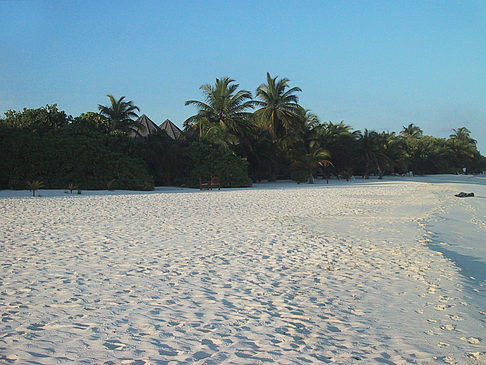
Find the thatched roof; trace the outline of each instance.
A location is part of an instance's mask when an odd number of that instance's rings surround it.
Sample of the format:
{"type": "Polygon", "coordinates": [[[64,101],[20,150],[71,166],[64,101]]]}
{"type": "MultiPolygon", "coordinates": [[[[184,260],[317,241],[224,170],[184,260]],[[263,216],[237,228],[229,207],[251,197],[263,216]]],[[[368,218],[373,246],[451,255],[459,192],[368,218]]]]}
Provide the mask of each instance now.
{"type": "Polygon", "coordinates": [[[151,134],[155,134],[158,132],[160,132],[160,128],[149,118],[144,114],[137,119],[137,123],[139,123],[144,127],[140,128],[137,128],[138,135],[136,132],[130,132],[130,136],[133,137],[140,137],[138,136],[146,137],[151,134]]]}
{"type": "Polygon", "coordinates": [[[178,138],[181,135],[182,131],[173,123],[168,119],[167,119],[160,125],[160,129],[166,132],[166,133],[170,138],[174,140],[178,138]]]}

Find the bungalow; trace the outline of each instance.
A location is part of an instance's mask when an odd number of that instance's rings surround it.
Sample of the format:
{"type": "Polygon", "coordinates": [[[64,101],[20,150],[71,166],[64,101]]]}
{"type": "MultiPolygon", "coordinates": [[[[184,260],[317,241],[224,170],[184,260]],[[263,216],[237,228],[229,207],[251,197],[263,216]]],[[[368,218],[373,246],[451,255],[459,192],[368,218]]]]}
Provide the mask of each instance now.
{"type": "Polygon", "coordinates": [[[138,127],[133,131],[129,133],[130,137],[146,137],[150,135],[155,134],[162,132],[165,132],[170,139],[175,140],[179,138],[182,132],[177,126],[167,119],[158,127],[150,118],[144,114],[137,119],[138,127]]]}

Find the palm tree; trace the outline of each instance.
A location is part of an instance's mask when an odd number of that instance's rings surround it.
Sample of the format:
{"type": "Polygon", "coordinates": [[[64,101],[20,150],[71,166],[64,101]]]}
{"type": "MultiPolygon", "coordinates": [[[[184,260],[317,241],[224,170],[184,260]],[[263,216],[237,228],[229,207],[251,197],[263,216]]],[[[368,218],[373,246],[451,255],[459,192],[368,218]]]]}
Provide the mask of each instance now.
{"type": "Polygon", "coordinates": [[[33,196],[34,197],[35,197],[36,191],[46,186],[44,184],[42,181],[38,180],[33,180],[31,181],[27,181],[27,185],[30,191],[32,192],[33,196]]]}
{"type": "Polygon", "coordinates": [[[449,143],[449,147],[452,152],[452,159],[455,160],[455,164],[461,167],[465,167],[470,168],[473,159],[477,151],[476,146],[477,141],[470,137],[470,131],[466,127],[462,127],[457,129],[453,129],[453,132],[450,136],[449,143]]]}
{"type": "Polygon", "coordinates": [[[403,130],[399,133],[405,136],[416,138],[423,136],[423,132],[421,128],[417,126],[412,123],[410,123],[407,127],[403,126],[403,130]]]}
{"type": "Polygon", "coordinates": [[[277,81],[277,77],[273,78],[267,72],[267,84],[262,84],[257,88],[256,95],[260,100],[255,102],[260,108],[254,113],[261,122],[271,133],[274,140],[280,139],[287,134],[292,134],[301,135],[302,131],[302,126],[299,120],[298,113],[301,108],[298,103],[298,97],[294,94],[302,90],[297,87],[289,88],[289,81],[286,77],[277,81]]]}
{"type": "Polygon", "coordinates": [[[470,130],[469,130],[465,127],[461,127],[457,129],[453,129],[453,133],[449,136],[451,140],[465,143],[472,146],[476,146],[477,141],[470,137],[470,130]]]}
{"type": "Polygon", "coordinates": [[[296,161],[290,166],[294,169],[305,169],[308,173],[308,184],[314,184],[314,179],[313,175],[314,169],[320,166],[334,166],[328,159],[330,155],[328,151],[324,150],[317,141],[311,140],[308,144],[306,149],[304,153],[296,156],[296,161]]]}
{"type": "Polygon", "coordinates": [[[365,165],[364,178],[368,178],[371,168],[379,173],[379,178],[381,179],[384,173],[383,166],[391,164],[389,156],[386,154],[386,150],[389,137],[389,134],[385,132],[379,133],[372,130],[365,129],[359,140],[361,153],[365,165]]]}
{"type": "Polygon", "coordinates": [[[188,118],[184,123],[185,130],[197,130],[199,139],[216,140],[223,141],[228,143],[232,137],[234,142],[241,142],[246,136],[251,126],[251,120],[252,114],[248,110],[254,108],[251,92],[244,90],[237,91],[239,85],[234,80],[228,77],[217,79],[214,86],[207,84],[200,87],[205,97],[205,102],[194,100],[187,100],[184,105],[195,105],[198,109],[198,113],[188,118]]]}
{"type": "Polygon", "coordinates": [[[323,145],[330,152],[333,157],[333,161],[335,169],[338,174],[344,175],[354,169],[354,166],[360,158],[360,154],[357,150],[357,141],[360,136],[360,132],[351,130],[353,128],[342,121],[338,123],[328,122],[323,123],[316,129],[317,139],[322,147],[323,145]]]}
{"type": "Polygon", "coordinates": [[[303,107],[299,107],[295,113],[299,119],[302,126],[307,130],[311,130],[318,127],[320,124],[319,118],[316,114],[312,113],[310,109],[307,109],[303,107]]]}
{"type": "Polygon", "coordinates": [[[110,94],[105,95],[110,99],[110,106],[104,106],[99,104],[98,107],[100,114],[108,118],[110,122],[110,127],[111,131],[118,130],[129,133],[130,131],[140,135],[140,131],[145,127],[138,123],[132,118],[139,118],[135,111],[139,111],[138,107],[134,105],[132,101],[124,101],[125,96],[123,96],[117,100],[110,94]]]}

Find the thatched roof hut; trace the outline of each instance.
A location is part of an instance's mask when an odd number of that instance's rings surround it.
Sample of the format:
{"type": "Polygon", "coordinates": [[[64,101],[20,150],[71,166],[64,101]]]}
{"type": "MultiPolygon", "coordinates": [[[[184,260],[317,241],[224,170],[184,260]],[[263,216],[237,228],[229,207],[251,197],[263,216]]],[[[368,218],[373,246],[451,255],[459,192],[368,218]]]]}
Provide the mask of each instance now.
{"type": "Polygon", "coordinates": [[[149,118],[144,114],[137,119],[137,123],[141,125],[141,127],[137,127],[137,132],[133,131],[129,133],[130,137],[146,137],[151,134],[155,134],[159,132],[160,132],[160,128],[149,118]]]}
{"type": "Polygon", "coordinates": [[[165,131],[168,136],[173,140],[174,140],[178,139],[182,132],[177,126],[168,119],[166,119],[160,126],[159,128],[164,131],[165,131]]]}

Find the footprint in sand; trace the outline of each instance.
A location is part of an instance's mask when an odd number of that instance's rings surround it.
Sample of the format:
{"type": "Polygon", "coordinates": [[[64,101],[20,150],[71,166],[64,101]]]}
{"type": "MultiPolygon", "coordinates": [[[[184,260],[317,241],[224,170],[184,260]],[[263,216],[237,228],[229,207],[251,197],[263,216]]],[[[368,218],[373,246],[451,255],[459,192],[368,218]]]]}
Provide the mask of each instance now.
{"type": "Polygon", "coordinates": [[[120,350],[127,346],[126,345],[116,340],[106,340],[103,344],[107,349],[112,350],[120,350]]]}
{"type": "Polygon", "coordinates": [[[450,299],[449,297],[444,296],[440,296],[439,301],[443,303],[447,303],[450,299]]]}
{"type": "Polygon", "coordinates": [[[445,363],[453,364],[456,364],[457,363],[452,355],[451,355],[444,357],[443,360],[445,363]]]}
{"type": "Polygon", "coordinates": [[[33,323],[27,327],[27,329],[35,331],[40,331],[44,330],[44,328],[45,324],[39,323],[33,323]]]}
{"type": "Polygon", "coordinates": [[[443,330],[451,331],[455,329],[455,326],[454,325],[446,324],[447,325],[442,325],[440,328],[443,330]]]}
{"type": "Polygon", "coordinates": [[[468,357],[472,359],[478,360],[479,362],[480,358],[480,354],[481,356],[480,352],[475,352],[473,353],[468,353],[467,356],[468,357]]]}
{"type": "Polygon", "coordinates": [[[464,319],[460,316],[456,315],[449,315],[450,319],[453,320],[457,321],[461,321],[464,319]]]}
{"type": "Polygon", "coordinates": [[[479,344],[481,342],[478,338],[470,337],[468,338],[464,337],[459,338],[464,341],[466,341],[471,344],[479,344]]]}
{"type": "Polygon", "coordinates": [[[440,348],[444,348],[449,346],[449,345],[448,343],[440,342],[436,345],[440,348]]]}

